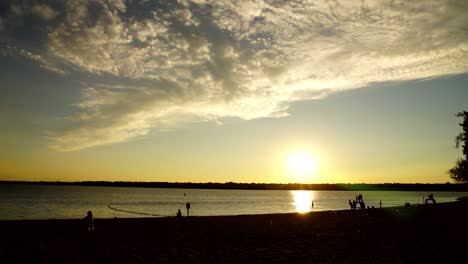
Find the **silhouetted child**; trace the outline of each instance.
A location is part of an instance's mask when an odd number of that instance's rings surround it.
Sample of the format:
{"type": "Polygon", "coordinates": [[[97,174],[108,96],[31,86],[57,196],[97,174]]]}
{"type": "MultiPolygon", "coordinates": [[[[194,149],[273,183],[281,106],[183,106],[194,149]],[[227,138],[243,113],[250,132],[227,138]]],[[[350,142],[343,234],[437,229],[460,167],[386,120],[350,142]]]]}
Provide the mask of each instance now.
{"type": "Polygon", "coordinates": [[[177,218],[181,218],[182,216],[181,211],[182,210],[178,209],[177,216],[177,218]]]}
{"type": "Polygon", "coordinates": [[[87,229],[88,231],[92,231],[94,230],[94,226],[93,219],[92,211],[88,211],[87,214],[87,215],[84,219],[87,225],[87,229]]]}

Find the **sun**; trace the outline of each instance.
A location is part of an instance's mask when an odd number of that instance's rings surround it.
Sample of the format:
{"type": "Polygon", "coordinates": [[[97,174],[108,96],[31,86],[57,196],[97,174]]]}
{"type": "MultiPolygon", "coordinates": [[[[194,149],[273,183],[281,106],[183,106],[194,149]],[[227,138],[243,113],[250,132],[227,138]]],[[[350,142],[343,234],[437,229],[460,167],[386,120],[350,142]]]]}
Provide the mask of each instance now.
{"type": "Polygon", "coordinates": [[[300,151],[289,154],[287,161],[288,174],[296,180],[303,180],[311,176],[317,169],[317,165],[316,161],[311,154],[303,151],[300,151]]]}

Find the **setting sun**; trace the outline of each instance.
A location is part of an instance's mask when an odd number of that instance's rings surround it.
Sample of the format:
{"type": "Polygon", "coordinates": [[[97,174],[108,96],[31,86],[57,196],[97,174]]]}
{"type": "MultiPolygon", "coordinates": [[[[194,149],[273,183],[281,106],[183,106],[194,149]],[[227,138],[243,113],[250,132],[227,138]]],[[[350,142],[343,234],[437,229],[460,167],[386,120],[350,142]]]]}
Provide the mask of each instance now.
{"type": "Polygon", "coordinates": [[[303,179],[311,175],[317,168],[317,164],[315,159],[309,153],[305,152],[296,152],[289,155],[287,162],[288,173],[297,180],[303,179]]]}

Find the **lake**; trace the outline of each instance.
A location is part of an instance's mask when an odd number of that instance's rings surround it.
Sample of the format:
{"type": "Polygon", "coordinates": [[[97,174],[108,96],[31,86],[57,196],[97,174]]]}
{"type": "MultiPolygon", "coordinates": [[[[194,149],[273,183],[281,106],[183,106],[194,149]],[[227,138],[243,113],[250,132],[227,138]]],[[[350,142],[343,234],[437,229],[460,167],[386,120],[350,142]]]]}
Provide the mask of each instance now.
{"type": "MultiPolygon", "coordinates": [[[[268,190],[233,190],[177,189],[118,187],[73,186],[21,184],[0,184],[0,219],[62,219],[83,218],[88,210],[92,211],[95,218],[133,217],[174,216],[179,208],[186,215],[185,203],[190,202],[190,215],[196,216],[283,213],[349,209],[348,200],[354,199],[358,192],[354,191],[308,191],[268,190]]],[[[427,198],[428,192],[362,191],[361,193],[367,206],[379,207],[381,200],[383,207],[400,206],[407,202],[414,204],[423,203],[423,196],[427,198]]],[[[459,197],[468,196],[468,192],[432,192],[438,202],[445,202],[454,201],[459,197]]]]}

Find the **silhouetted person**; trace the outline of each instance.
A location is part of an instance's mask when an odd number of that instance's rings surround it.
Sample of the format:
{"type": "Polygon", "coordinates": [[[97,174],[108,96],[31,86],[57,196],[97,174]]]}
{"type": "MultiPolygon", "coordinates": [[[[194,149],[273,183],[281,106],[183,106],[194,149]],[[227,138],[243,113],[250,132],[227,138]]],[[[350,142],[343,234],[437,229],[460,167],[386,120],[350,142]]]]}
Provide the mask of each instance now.
{"type": "Polygon", "coordinates": [[[314,206],[314,202],[312,200],[311,205],[312,209],[314,206]]]}
{"type": "Polygon", "coordinates": [[[187,218],[189,216],[190,204],[188,201],[186,204],[187,214],[187,218]]]}
{"type": "Polygon", "coordinates": [[[181,210],[179,209],[178,208],[177,217],[177,218],[181,218],[182,216],[181,210]]]}
{"type": "Polygon", "coordinates": [[[352,206],[353,210],[356,210],[357,204],[355,200],[352,201],[352,206]]]}
{"type": "Polygon", "coordinates": [[[351,209],[353,209],[353,204],[351,200],[349,200],[349,204],[351,209]]]}
{"type": "Polygon", "coordinates": [[[380,199],[380,208],[382,208],[382,201],[380,199]]]}
{"type": "Polygon", "coordinates": [[[359,194],[356,198],[357,202],[359,202],[363,201],[363,199],[362,194],[359,194]]]}
{"type": "Polygon", "coordinates": [[[94,230],[94,226],[93,219],[92,211],[88,211],[87,214],[87,215],[84,219],[87,225],[87,229],[88,231],[92,231],[94,230]]]}
{"type": "Polygon", "coordinates": [[[436,201],[433,194],[431,194],[433,193],[429,194],[427,199],[425,199],[425,202],[427,205],[430,200],[433,204],[436,204],[436,201]]]}

